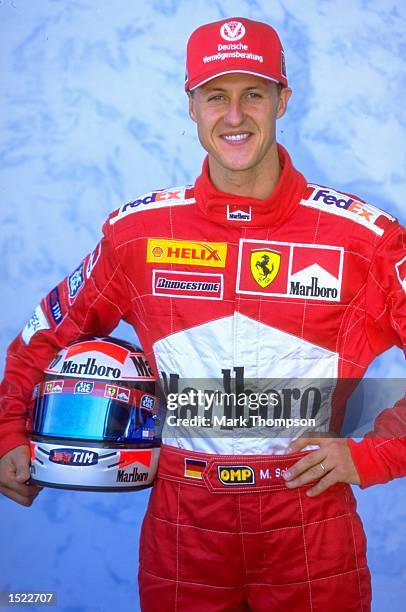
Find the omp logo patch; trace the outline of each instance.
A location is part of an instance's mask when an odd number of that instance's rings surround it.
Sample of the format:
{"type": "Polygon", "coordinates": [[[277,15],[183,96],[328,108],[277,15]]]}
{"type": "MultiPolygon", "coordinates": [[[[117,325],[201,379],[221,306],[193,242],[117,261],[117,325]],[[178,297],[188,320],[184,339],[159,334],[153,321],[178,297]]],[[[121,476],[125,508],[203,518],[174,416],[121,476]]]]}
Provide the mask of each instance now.
{"type": "Polygon", "coordinates": [[[157,239],[148,239],[147,248],[147,262],[152,263],[170,263],[188,265],[224,268],[226,263],[227,248],[227,244],[223,243],[211,243],[188,241],[157,239]]]}
{"type": "Polygon", "coordinates": [[[346,217],[368,228],[378,235],[382,235],[384,230],[377,222],[380,217],[386,217],[392,221],[395,219],[391,215],[369,204],[360,201],[355,198],[328,188],[321,187],[317,185],[308,185],[304,197],[301,202],[302,205],[318,209],[325,210],[333,214],[346,217]]]}
{"type": "Polygon", "coordinates": [[[154,295],[176,297],[181,298],[204,299],[220,300],[223,296],[223,274],[210,274],[181,272],[165,270],[153,270],[152,290],[154,295]]]}
{"type": "Polygon", "coordinates": [[[246,294],[253,294],[330,301],[339,301],[341,292],[343,260],[344,248],[336,246],[293,243],[286,243],[270,241],[254,241],[245,239],[240,241],[238,269],[237,276],[237,293],[246,294]]]}
{"type": "Polygon", "coordinates": [[[218,477],[220,482],[225,485],[255,485],[255,477],[254,470],[249,466],[245,465],[243,466],[218,466],[218,477]]]}

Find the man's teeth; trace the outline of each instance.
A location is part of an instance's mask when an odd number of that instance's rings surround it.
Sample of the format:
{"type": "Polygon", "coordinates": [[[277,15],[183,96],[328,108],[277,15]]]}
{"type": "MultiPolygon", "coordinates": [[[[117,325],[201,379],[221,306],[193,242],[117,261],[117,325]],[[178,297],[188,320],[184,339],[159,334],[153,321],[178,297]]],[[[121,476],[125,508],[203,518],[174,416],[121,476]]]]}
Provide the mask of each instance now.
{"type": "Polygon", "coordinates": [[[224,138],[225,140],[230,141],[239,141],[247,139],[249,136],[249,134],[247,133],[240,133],[242,134],[229,135],[225,135],[224,138]]]}

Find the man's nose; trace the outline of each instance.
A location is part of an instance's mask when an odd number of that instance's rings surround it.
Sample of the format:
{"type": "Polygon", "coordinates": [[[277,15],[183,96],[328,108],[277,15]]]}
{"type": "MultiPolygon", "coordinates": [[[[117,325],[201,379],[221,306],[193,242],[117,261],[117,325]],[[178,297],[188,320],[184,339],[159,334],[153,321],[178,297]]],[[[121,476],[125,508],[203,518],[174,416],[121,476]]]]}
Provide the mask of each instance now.
{"type": "Polygon", "coordinates": [[[244,118],[244,114],[241,102],[239,99],[231,99],[229,102],[226,114],[224,118],[225,122],[230,125],[234,126],[238,126],[243,122],[244,118]]]}

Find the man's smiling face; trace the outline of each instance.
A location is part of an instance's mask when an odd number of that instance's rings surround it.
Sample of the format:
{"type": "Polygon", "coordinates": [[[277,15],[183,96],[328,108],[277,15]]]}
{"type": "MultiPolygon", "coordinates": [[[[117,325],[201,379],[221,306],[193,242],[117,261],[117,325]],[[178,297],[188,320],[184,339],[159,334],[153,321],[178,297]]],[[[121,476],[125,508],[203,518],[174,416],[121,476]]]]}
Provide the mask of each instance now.
{"type": "Polygon", "coordinates": [[[268,165],[272,149],[276,144],[276,119],[284,114],[291,92],[288,88],[282,89],[274,82],[257,76],[241,73],[220,76],[199,87],[189,94],[189,112],[191,117],[197,124],[199,138],[202,145],[208,153],[211,166],[221,173],[256,171],[268,165]]]}

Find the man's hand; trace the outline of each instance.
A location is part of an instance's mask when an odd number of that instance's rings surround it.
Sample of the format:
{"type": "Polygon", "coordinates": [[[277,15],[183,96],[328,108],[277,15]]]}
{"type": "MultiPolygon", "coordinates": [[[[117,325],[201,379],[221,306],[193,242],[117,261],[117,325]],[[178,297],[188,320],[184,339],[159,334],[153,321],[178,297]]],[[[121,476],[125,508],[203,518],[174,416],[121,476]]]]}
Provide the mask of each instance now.
{"type": "Polygon", "coordinates": [[[288,488],[294,488],[314,481],[318,481],[316,485],[307,491],[307,495],[313,497],[318,495],[334,484],[341,482],[359,485],[360,479],[352,459],[347,440],[342,438],[320,437],[301,437],[292,443],[290,447],[292,452],[297,452],[309,445],[318,445],[321,449],[313,451],[306,455],[283,474],[288,488]]]}
{"type": "Polygon", "coordinates": [[[42,487],[26,484],[30,477],[30,472],[29,468],[30,462],[30,452],[29,447],[24,444],[13,449],[4,455],[0,460],[0,492],[20,504],[26,506],[31,506],[36,497],[42,489],[42,487]]]}

